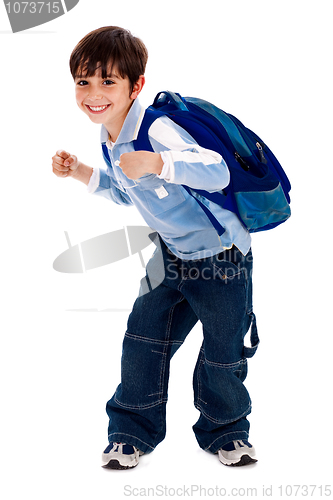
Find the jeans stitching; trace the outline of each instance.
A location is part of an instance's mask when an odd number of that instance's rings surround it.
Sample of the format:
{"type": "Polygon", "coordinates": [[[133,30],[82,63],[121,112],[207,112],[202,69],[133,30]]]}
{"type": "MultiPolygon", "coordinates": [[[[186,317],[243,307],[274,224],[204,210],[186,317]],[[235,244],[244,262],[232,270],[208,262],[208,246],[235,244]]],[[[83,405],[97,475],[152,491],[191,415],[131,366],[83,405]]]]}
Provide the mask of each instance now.
{"type": "Polygon", "coordinates": [[[212,447],[214,443],[222,438],[225,438],[226,436],[238,434],[245,434],[246,438],[248,437],[248,432],[244,430],[240,430],[242,431],[233,431],[225,434],[221,436],[220,436],[213,441],[210,445],[205,448],[205,451],[212,447]]]}
{"type": "MultiPolygon", "coordinates": [[[[171,327],[173,316],[176,305],[175,303],[170,310],[169,315],[168,322],[166,328],[166,339],[167,339],[164,343],[163,354],[164,356],[162,360],[160,372],[160,380],[159,385],[162,396],[164,392],[165,382],[165,374],[167,359],[167,353],[169,346],[173,343],[170,339],[171,327]]],[[[176,342],[181,345],[180,341],[176,342]]]]}
{"type": "Polygon", "coordinates": [[[201,398],[201,384],[200,373],[204,360],[203,355],[204,357],[204,352],[202,348],[201,347],[199,355],[200,357],[199,363],[197,371],[197,380],[198,394],[197,401],[201,401],[206,404],[201,398]]]}
{"type": "Polygon", "coordinates": [[[153,450],[154,448],[147,443],[145,442],[141,439],[137,437],[130,434],[118,432],[116,432],[109,434],[108,437],[109,438],[114,435],[118,435],[121,434],[121,435],[130,437],[135,439],[139,441],[143,444],[147,446],[151,449],[153,450]]]}
{"type": "Polygon", "coordinates": [[[244,274],[243,272],[243,268],[238,271],[238,272],[233,274],[229,276],[224,273],[226,272],[214,263],[213,264],[213,269],[214,267],[216,271],[217,269],[217,274],[219,275],[223,273],[223,276],[225,276],[224,281],[231,280],[232,280],[236,277],[242,274],[244,274]]]}
{"type": "MultiPolygon", "coordinates": [[[[249,414],[251,410],[252,406],[250,402],[246,410],[240,415],[234,418],[226,420],[220,420],[213,417],[212,417],[205,412],[198,403],[194,405],[207,419],[216,424],[225,425],[232,423],[236,421],[249,414]]],[[[201,399],[199,400],[203,402],[201,399]]]]}
{"type": "Polygon", "coordinates": [[[181,345],[182,343],[182,341],[172,340],[173,341],[167,340],[167,341],[152,339],[154,338],[145,337],[135,334],[131,334],[130,332],[126,332],[125,334],[125,338],[126,337],[136,340],[145,342],[158,344],[162,345],[177,344],[181,345]]]}
{"type": "Polygon", "coordinates": [[[238,361],[233,363],[223,363],[213,362],[206,359],[205,358],[205,362],[207,365],[219,367],[226,369],[230,369],[238,367],[238,366],[246,364],[247,362],[246,358],[242,358],[238,361]]]}
{"type": "Polygon", "coordinates": [[[115,397],[115,402],[120,406],[124,408],[131,409],[148,409],[162,404],[167,402],[167,400],[166,398],[162,398],[159,400],[155,402],[149,404],[141,405],[129,405],[122,403],[115,397]]]}

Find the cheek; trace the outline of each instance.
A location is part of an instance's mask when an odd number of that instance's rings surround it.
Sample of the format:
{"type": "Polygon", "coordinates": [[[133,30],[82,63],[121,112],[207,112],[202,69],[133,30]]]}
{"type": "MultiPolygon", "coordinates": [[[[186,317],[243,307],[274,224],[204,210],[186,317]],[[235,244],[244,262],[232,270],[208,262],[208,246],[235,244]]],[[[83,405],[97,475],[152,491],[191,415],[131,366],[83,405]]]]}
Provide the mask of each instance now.
{"type": "Polygon", "coordinates": [[[76,101],[79,106],[82,106],[82,103],[84,99],[85,93],[82,89],[76,89],[75,92],[75,97],[76,101]]]}

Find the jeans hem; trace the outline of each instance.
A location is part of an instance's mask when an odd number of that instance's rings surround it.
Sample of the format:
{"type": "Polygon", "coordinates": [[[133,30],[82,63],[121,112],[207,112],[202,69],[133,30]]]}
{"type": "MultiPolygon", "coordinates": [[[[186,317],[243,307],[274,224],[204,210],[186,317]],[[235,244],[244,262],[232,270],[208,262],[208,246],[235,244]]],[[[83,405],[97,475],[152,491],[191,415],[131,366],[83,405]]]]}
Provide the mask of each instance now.
{"type": "Polygon", "coordinates": [[[213,453],[217,453],[220,448],[230,442],[235,440],[239,440],[248,439],[249,435],[250,434],[246,431],[234,431],[221,436],[220,437],[216,439],[206,447],[204,447],[200,445],[204,450],[213,453]]]}
{"type": "Polygon", "coordinates": [[[151,453],[155,448],[156,447],[151,446],[147,443],[143,441],[135,436],[129,434],[123,433],[113,433],[108,435],[108,437],[109,443],[114,442],[120,442],[128,444],[134,446],[144,453],[147,454],[151,453]]]}

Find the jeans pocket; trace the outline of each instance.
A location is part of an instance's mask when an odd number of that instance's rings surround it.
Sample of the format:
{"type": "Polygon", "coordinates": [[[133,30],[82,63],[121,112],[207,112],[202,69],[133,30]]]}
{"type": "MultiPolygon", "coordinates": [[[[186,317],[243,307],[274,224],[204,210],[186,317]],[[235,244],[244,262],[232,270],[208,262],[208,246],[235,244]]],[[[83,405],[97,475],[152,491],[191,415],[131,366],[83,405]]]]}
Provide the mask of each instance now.
{"type": "Polygon", "coordinates": [[[234,264],[230,262],[221,260],[216,262],[218,263],[213,263],[213,267],[214,277],[219,278],[226,284],[237,281],[244,281],[244,275],[243,271],[234,264]]]}
{"type": "Polygon", "coordinates": [[[204,360],[199,363],[196,368],[194,381],[195,403],[196,408],[209,420],[220,425],[224,425],[233,422],[250,413],[251,407],[251,401],[248,392],[243,383],[247,373],[247,359],[241,359],[240,361],[228,364],[214,363],[204,360]]]}

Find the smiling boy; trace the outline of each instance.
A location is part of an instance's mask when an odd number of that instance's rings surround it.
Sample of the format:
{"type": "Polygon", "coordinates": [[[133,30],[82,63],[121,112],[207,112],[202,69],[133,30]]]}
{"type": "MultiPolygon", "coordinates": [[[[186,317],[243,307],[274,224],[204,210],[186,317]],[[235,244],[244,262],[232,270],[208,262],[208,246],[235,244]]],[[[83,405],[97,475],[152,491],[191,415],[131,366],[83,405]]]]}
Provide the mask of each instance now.
{"type": "Polygon", "coordinates": [[[219,235],[197,203],[181,185],[215,192],[229,185],[229,172],[226,163],[218,153],[200,147],[189,134],[165,116],[157,118],[147,133],[154,152],[135,151],[134,145],[145,111],[137,99],[145,83],[144,73],[147,60],[147,51],[141,40],[122,28],[106,27],[89,33],[75,48],[70,59],[71,72],[75,82],[77,104],[93,123],[101,125],[101,142],[106,154],[107,170],[94,169],[82,163],[73,155],[60,149],[53,158],[53,172],[60,177],[72,177],[85,183],[89,192],[99,194],[119,204],[136,206],[148,225],[157,231],[160,243],[147,266],[147,276],[142,281],[139,295],[130,314],[123,343],[121,382],[107,405],[109,446],[103,452],[103,462],[106,467],[114,469],[132,468],[138,464],[140,454],[149,453],[164,439],[166,431],[166,407],[170,360],[199,319],[203,326],[203,341],[193,377],[194,402],[201,415],[193,428],[197,441],[202,449],[216,454],[224,465],[245,465],[256,461],[254,447],[248,442],[249,424],[247,417],[251,410],[251,400],[243,383],[247,373],[247,358],[253,355],[257,346],[244,347],[244,337],[255,319],[252,309],[252,260],[250,235],[234,214],[207,200],[206,206],[226,229],[223,235],[219,235]],[[161,284],[148,288],[162,261],[166,275],[161,284]]]}

